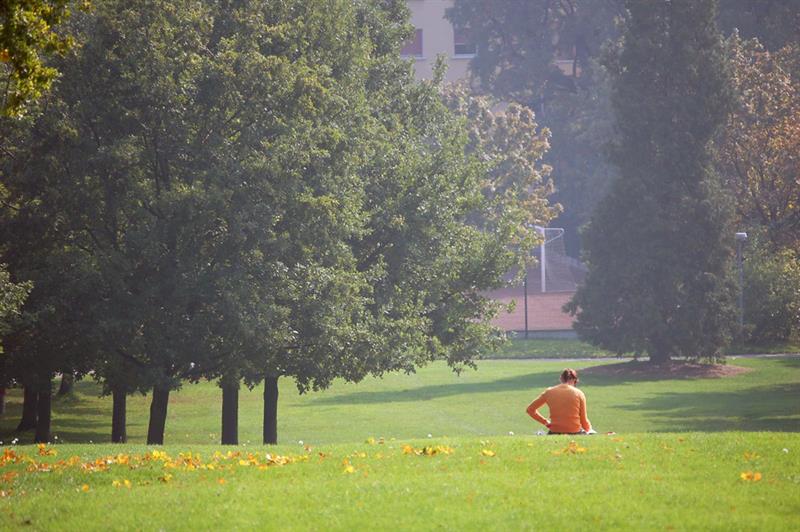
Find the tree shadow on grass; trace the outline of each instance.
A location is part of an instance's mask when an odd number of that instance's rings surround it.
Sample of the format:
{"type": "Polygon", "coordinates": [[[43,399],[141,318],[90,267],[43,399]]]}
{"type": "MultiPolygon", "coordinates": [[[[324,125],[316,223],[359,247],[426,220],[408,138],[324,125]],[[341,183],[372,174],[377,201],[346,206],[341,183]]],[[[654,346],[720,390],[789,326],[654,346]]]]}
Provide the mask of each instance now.
{"type": "Polygon", "coordinates": [[[322,396],[309,401],[300,406],[305,407],[317,407],[323,405],[348,405],[423,401],[463,394],[478,394],[504,392],[522,390],[531,390],[535,393],[539,393],[543,388],[555,385],[558,377],[548,373],[531,373],[492,381],[459,383],[423,386],[401,390],[357,392],[332,396],[322,396]]]}
{"type": "MultiPolygon", "coordinates": [[[[61,443],[71,443],[102,442],[110,441],[110,417],[111,413],[110,406],[106,409],[88,398],[95,398],[99,396],[101,389],[97,383],[87,380],[76,382],[72,393],[63,397],[53,397],[52,408],[52,423],[51,430],[61,443]]],[[[34,430],[19,433],[15,432],[22,410],[22,402],[21,391],[15,389],[15,394],[9,398],[6,411],[0,423],[0,441],[6,443],[16,438],[20,444],[33,443],[34,430]]]]}
{"type": "Polygon", "coordinates": [[[800,356],[796,356],[792,357],[786,357],[774,359],[778,363],[786,367],[796,369],[800,369],[800,356]]]}
{"type": "Polygon", "coordinates": [[[660,425],[655,431],[664,432],[673,432],[677,430],[712,432],[723,431],[757,431],[800,432],[800,382],[770,386],[760,386],[737,391],[685,393],[677,392],[662,393],[634,404],[616,405],[623,410],[631,410],[646,411],[652,422],[660,425]]]}

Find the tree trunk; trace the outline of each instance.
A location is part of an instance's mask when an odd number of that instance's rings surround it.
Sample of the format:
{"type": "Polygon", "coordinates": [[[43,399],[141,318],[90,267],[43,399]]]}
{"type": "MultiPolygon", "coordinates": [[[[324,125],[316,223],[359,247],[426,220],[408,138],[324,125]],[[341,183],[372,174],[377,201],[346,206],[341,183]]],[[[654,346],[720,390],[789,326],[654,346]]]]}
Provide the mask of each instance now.
{"type": "Polygon", "coordinates": [[[75,380],[74,374],[69,373],[63,373],[62,376],[57,396],[63,396],[68,394],[72,392],[75,380]]]}
{"type": "Polygon", "coordinates": [[[150,408],[150,414],[147,441],[147,445],[163,445],[165,424],[170,390],[157,387],[154,387],[152,400],[150,408]]]}
{"type": "Polygon", "coordinates": [[[127,443],[126,422],[126,408],[127,394],[125,390],[114,390],[112,393],[113,400],[112,423],[112,434],[111,439],[112,443],[127,443]]]}
{"type": "Polygon", "coordinates": [[[52,389],[51,391],[52,382],[48,379],[45,389],[38,393],[36,430],[34,439],[34,443],[49,443],[51,439],[51,409],[52,389]]]}
{"type": "Polygon", "coordinates": [[[277,444],[277,414],[278,392],[278,376],[265,375],[264,405],[263,436],[263,444],[277,444]]]}
{"type": "MultiPolygon", "coordinates": [[[[668,347],[663,347],[660,345],[653,345],[648,352],[649,360],[651,364],[658,365],[669,363],[671,359],[671,355],[668,347]]],[[[657,342],[653,342],[654,344],[657,342]]]]}
{"type": "Polygon", "coordinates": [[[16,430],[19,432],[26,431],[36,428],[37,424],[37,413],[38,393],[29,386],[24,386],[24,394],[22,418],[16,430]]]}
{"type": "Polygon", "coordinates": [[[235,382],[224,382],[222,385],[222,432],[221,441],[222,445],[238,445],[238,409],[239,387],[239,381],[235,382]]]}
{"type": "Polygon", "coordinates": [[[5,413],[6,395],[6,388],[2,387],[0,387],[0,415],[2,415],[5,413]]]}

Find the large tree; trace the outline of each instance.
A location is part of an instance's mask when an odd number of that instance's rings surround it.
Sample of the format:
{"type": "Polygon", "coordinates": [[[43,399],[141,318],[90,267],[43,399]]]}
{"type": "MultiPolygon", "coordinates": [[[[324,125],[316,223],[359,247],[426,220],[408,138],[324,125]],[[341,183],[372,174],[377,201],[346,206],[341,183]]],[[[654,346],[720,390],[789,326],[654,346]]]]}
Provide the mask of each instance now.
{"type": "Polygon", "coordinates": [[[614,74],[612,98],[618,130],[613,157],[621,175],[614,182],[610,193],[599,205],[584,236],[585,259],[590,269],[586,281],[567,307],[576,317],[575,327],[582,339],[616,352],[647,353],[653,362],[662,362],[676,356],[713,358],[720,355],[736,322],[729,271],[733,238],[725,196],[711,164],[710,141],[726,118],[732,99],[721,39],[714,22],[715,1],[677,0],[656,4],[627,1],[628,15],[620,51],[608,61],[614,74]]]}
{"type": "Polygon", "coordinates": [[[330,333],[319,327],[331,325],[318,319],[319,309],[336,302],[325,297],[305,304],[293,318],[294,329],[300,332],[301,344],[278,355],[265,377],[265,443],[275,443],[277,380],[280,375],[294,375],[301,390],[326,386],[335,373],[320,368],[308,371],[320,360],[343,367],[338,374],[349,380],[393,370],[410,371],[434,359],[444,359],[456,370],[471,364],[479,352],[500,339],[488,323],[497,306],[482,295],[483,290],[501,285],[504,273],[526,256],[535,237],[525,222],[549,220],[554,215],[546,200],[550,186],[539,160],[547,147],[546,134],[539,131],[531,113],[520,109],[503,119],[484,116],[488,110],[482,100],[469,111],[466,100],[447,98],[455,113],[442,100],[440,83],[416,83],[407,63],[399,59],[399,49],[409,32],[404,2],[358,2],[357,19],[368,32],[373,52],[367,60],[366,94],[370,117],[359,173],[364,180],[365,229],[349,243],[368,284],[360,289],[364,304],[343,315],[354,323],[350,338],[338,336],[337,343],[318,343],[330,333]],[[340,363],[330,357],[344,347],[345,357],[340,363]],[[305,375],[317,375],[312,382],[305,375]]]}
{"type": "MultiPolygon", "coordinates": [[[[30,203],[33,225],[58,236],[57,242],[88,271],[82,301],[95,373],[115,396],[114,440],[123,441],[124,394],[149,386],[153,391],[148,443],[162,443],[169,393],[187,379],[218,379],[223,390],[223,442],[236,442],[237,389],[242,378],[249,387],[265,381],[265,443],[277,441],[277,384],[279,377],[292,377],[301,391],[326,387],[336,377],[352,380],[445,358],[456,369],[471,364],[484,345],[500,339],[488,322],[497,307],[481,293],[500,284],[507,269],[527,255],[534,236],[524,222],[551,217],[544,198],[549,188],[535,162],[546,145],[529,113],[515,117],[535,152],[520,165],[526,172],[504,182],[500,155],[470,148],[464,121],[446,107],[437,85],[418,83],[398,52],[409,30],[404,2],[253,1],[196,3],[152,2],[143,11],[109,0],[75,21],[83,46],[63,62],[64,77],[48,101],[49,111],[38,116],[25,157],[40,164],[16,164],[9,176],[16,202],[30,203]],[[504,193],[488,192],[487,175],[491,174],[504,193]]],[[[65,335],[71,328],[58,327],[51,334],[65,335]]],[[[51,285],[55,297],[70,296],[51,285]]]]}

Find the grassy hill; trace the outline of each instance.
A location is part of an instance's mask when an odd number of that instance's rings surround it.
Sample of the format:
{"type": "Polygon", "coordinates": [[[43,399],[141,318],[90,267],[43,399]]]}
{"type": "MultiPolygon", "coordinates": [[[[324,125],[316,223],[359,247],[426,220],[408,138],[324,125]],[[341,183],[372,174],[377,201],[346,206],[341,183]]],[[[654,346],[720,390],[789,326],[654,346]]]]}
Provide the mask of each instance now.
{"type": "MultiPolygon", "coordinates": [[[[111,399],[98,397],[94,383],[80,382],[73,397],[57,401],[53,428],[62,443],[42,448],[30,445],[8,445],[20,404],[16,391],[0,427],[5,446],[0,453],[0,529],[150,529],[183,530],[203,528],[305,530],[312,529],[351,530],[355,528],[448,529],[739,529],[797,530],[800,519],[800,358],[731,359],[752,371],[722,379],[655,379],[585,374],[580,383],[588,397],[590,418],[598,430],[617,432],[588,437],[536,436],[537,426],[525,415],[524,408],[543,387],[553,384],[565,363],[529,360],[483,361],[478,371],[457,376],[437,363],[413,375],[392,375],[355,384],[337,382],[330,390],[299,396],[289,380],[281,384],[279,447],[260,446],[261,389],[241,394],[240,447],[219,447],[220,390],[212,383],[188,385],[171,399],[165,447],[143,446],[148,399],[140,396],[130,401],[130,445],[75,443],[108,441],[111,399]]],[[[570,362],[579,369],[608,362],[570,362]]]]}

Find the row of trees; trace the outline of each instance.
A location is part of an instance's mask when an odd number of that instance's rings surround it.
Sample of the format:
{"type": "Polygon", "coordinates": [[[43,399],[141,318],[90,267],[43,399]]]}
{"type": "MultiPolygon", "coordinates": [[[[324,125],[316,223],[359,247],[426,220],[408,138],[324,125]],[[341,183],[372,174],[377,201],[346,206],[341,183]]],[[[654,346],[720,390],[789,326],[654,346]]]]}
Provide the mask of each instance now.
{"type": "Polygon", "coordinates": [[[121,0],[94,1],[91,13],[75,13],[66,27],[79,45],[53,64],[62,77],[26,120],[3,121],[1,259],[29,295],[4,338],[2,385],[21,384],[26,388],[22,429],[35,424],[37,441],[49,440],[51,388],[54,375],[93,376],[113,398],[112,442],[125,442],[125,401],[130,393],[152,391],[147,443],[162,444],[169,396],[186,381],[216,380],[222,389],[222,443],[236,443],[238,387],[264,384],[264,443],[277,442],[278,378],[293,377],[300,392],[327,387],[334,378],[355,380],[445,359],[456,371],[471,364],[477,353],[502,339],[488,323],[498,306],[480,294],[501,284],[504,273],[526,258],[537,237],[528,224],[545,224],[556,214],[545,198],[551,187],[540,160],[548,145],[547,131],[539,131],[531,113],[520,107],[506,118],[492,115],[485,101],[462,94],[443,95],[437,83],[415,83],[409,64],[399,59],[399,48],[410,33],[405,3],[337,0],[222,0],[205,2],[154,0],[133,6],[121,0]],[[470,108],[486,111],[471,115],[458,111],[470,108]],[[497,148],[500,136],[511,151],[497,148]]]}

